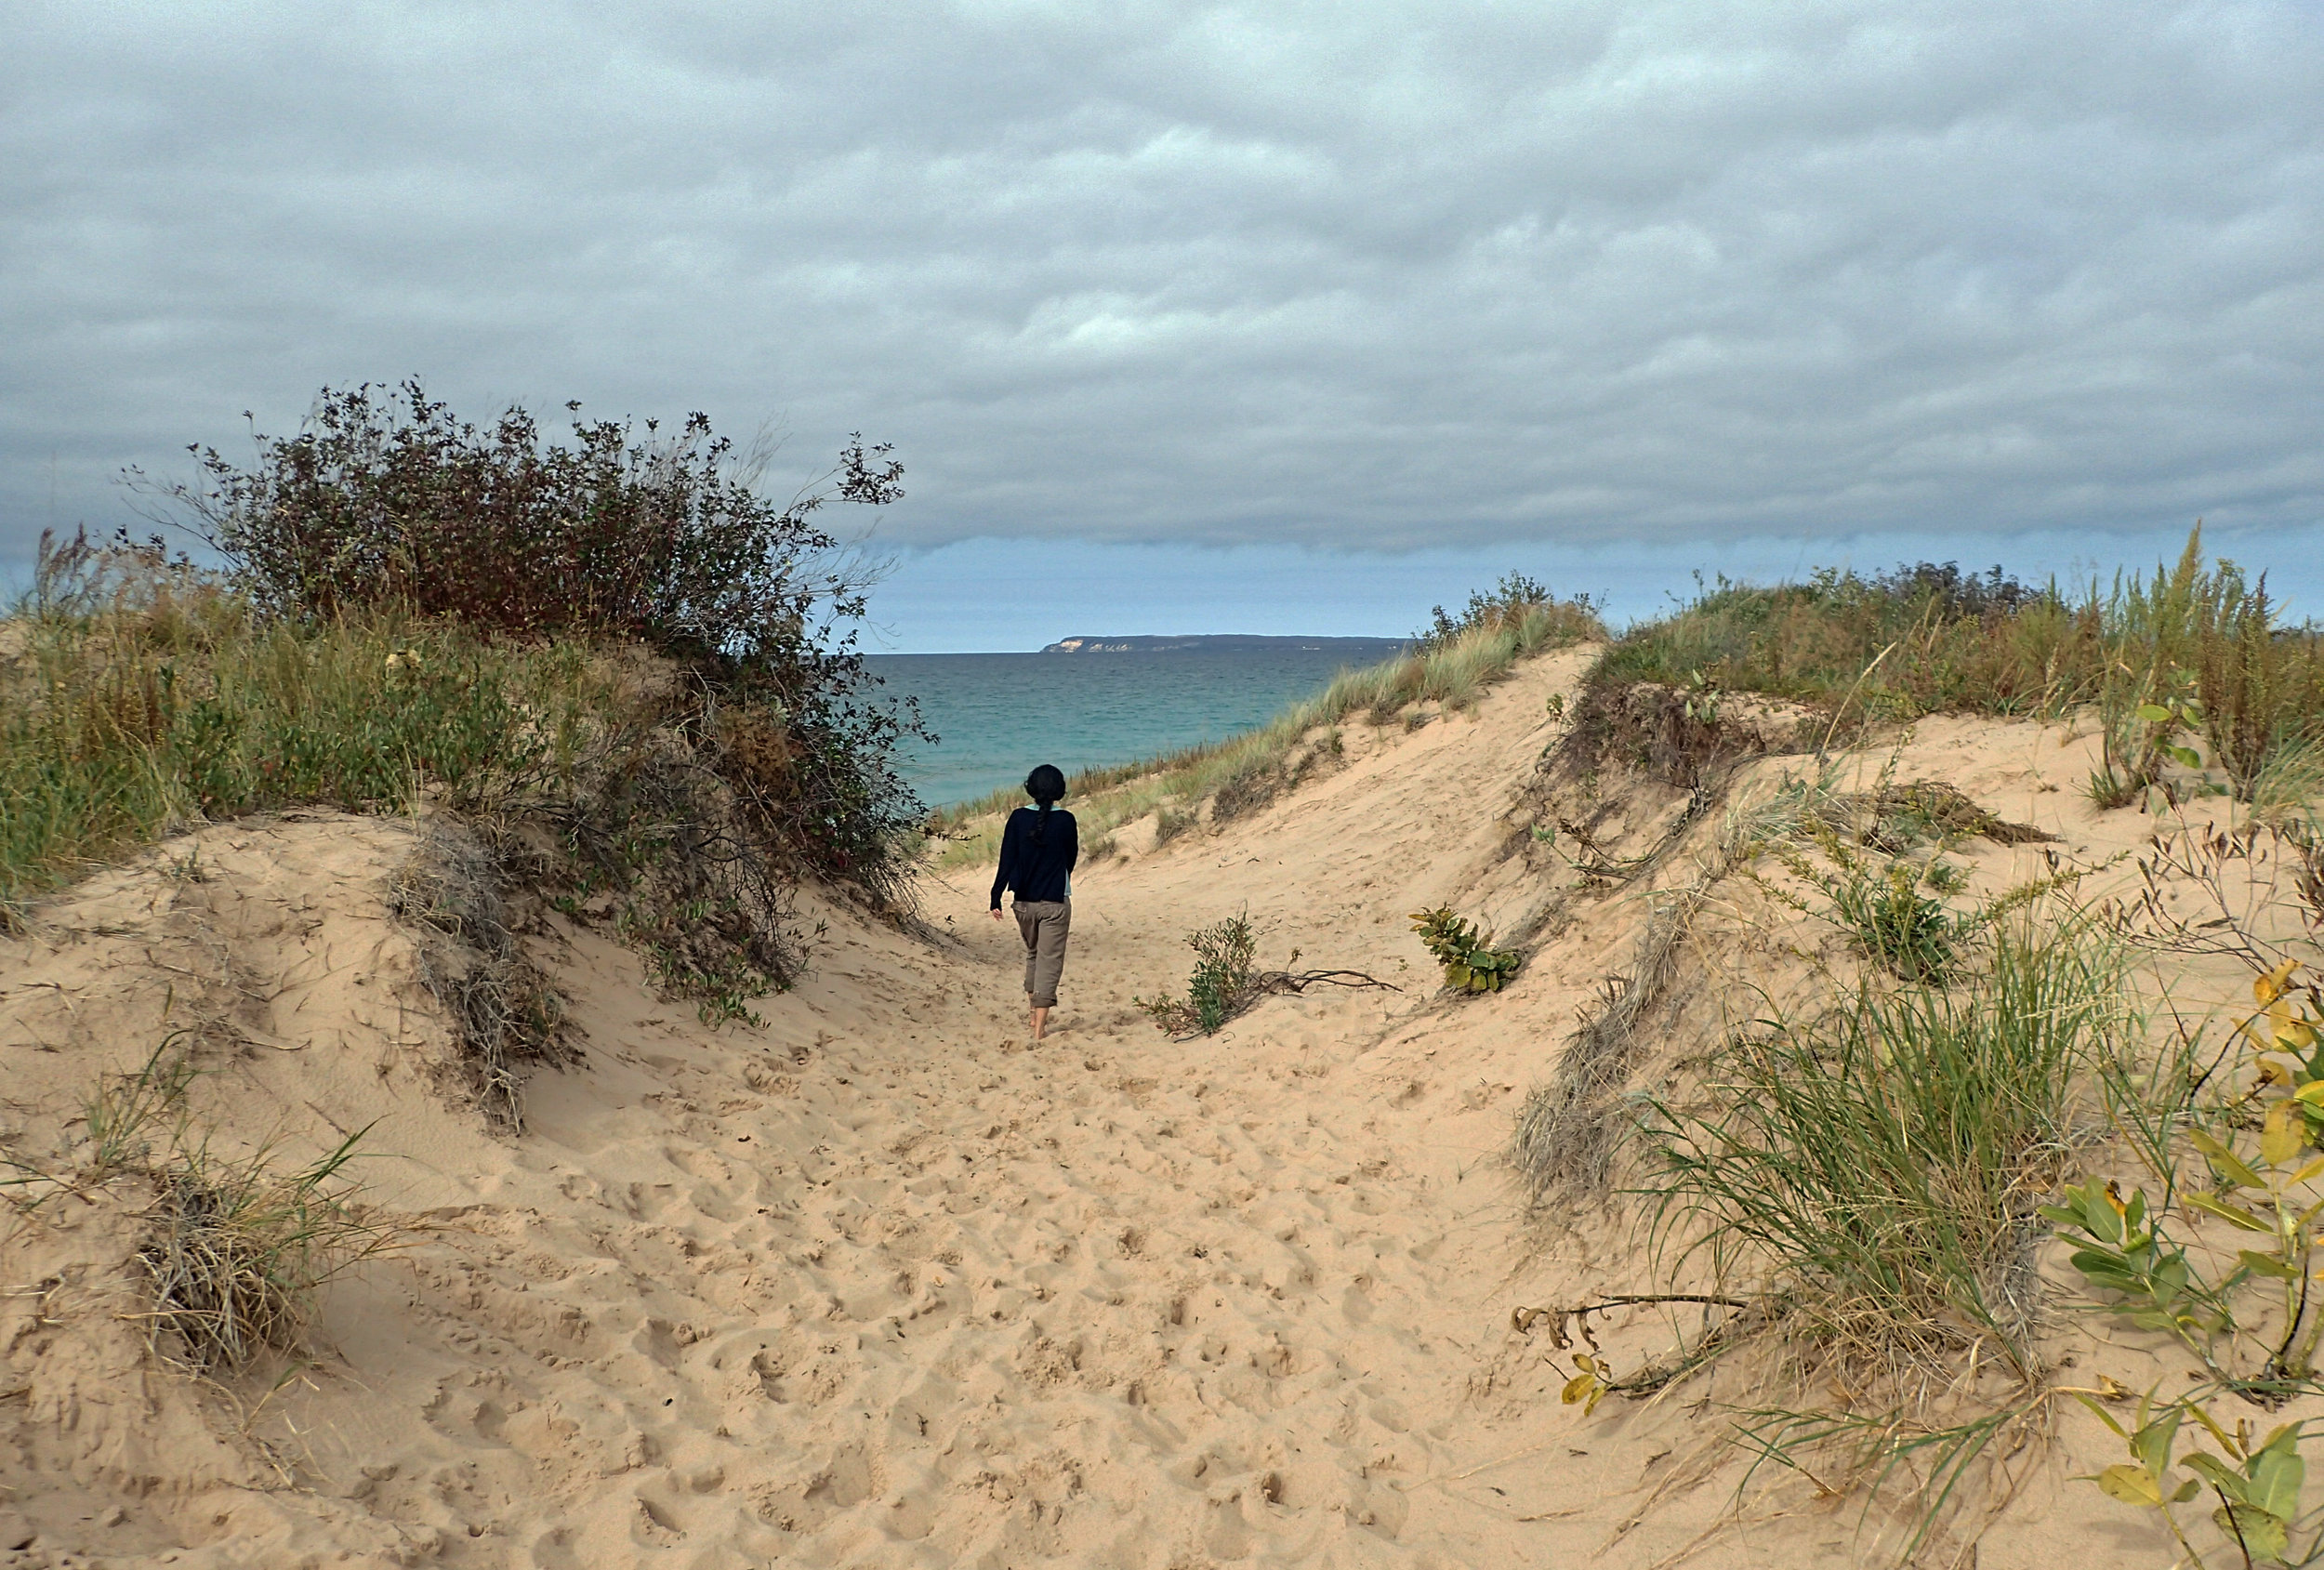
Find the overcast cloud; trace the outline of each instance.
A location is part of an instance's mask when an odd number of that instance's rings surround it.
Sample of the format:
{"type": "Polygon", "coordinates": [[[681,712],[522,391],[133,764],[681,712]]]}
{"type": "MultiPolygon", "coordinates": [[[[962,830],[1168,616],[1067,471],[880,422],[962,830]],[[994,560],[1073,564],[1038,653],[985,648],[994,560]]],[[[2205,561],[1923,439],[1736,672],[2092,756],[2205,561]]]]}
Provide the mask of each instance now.
{"type": "Polygon", "coordinates": [[[125,463],[185,471],[181,445],[295,427],[319,386],[416,374],[474,418],[510,400],[646,416],[705,408],[724,429],[779,425],[802,472],[854,429],[898,445],[913,493],[881,534],[916,548],[990,535],[1379,548],[2010,530],[2291,529],[2324,519],[2324,10],[2291,1],[1862,4],[1164,5],[1106,4],[217,6],[0,3],[0,556],[21,560],[40,526],[126,517],[107,481],[125,463]]]}

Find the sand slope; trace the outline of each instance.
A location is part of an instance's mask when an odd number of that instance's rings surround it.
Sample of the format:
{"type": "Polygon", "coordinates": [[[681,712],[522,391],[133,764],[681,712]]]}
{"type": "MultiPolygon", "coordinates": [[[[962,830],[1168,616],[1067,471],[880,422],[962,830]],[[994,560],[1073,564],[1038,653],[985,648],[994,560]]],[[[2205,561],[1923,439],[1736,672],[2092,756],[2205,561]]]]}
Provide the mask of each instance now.
{"type": "MultiPolygon", "coordinates": [[[[152,1365],[128,1320],[132,1218],[119,1207],[56,1205],[0,1244],[0,1479],[39,1545],[0,1563],[1085,1566],[1658,1564],[1695,1543],[1728,1505],[1735,1471],[1685,1473],[1717,1423],[1699,1407],[1610,1404],[1587,1421],[1555,1398],[1568,1369],[1510,1324],[1512,1306],[1640,1285],[1636,1260],[1534,1250],[1497,1156],[1519,1095],[1549,1067],[1604,974],[1623,968],[1644,907],[1634,899],[1581,906],[1507,995],[1472,1003],[1443,998],[1404,913],[1443,899],[1507,930],[1563,901],[1512,816],[1556,728],[1544,705],[1587,667],[1583,651],[1533,662],[1470,715],[1350,737],[1347,765],[1250,820],[1083,871],[1059,1031],[1037,1048],[1024,1039],[1013,930],[988,921],[981,877],[928,886],[930,940],[831,907],[809,980],[762,1006],[764,1028],[710,1028],[651,994],[631,954],[574,929],[540,943],[588,1035],[588,1068],[535,1078],[525,1135],[495,1140],[443,1091],[444,1033],[379,895],[413,839],[406,825],[326,816],[205,829],[59,901],[37,933],[0,945],[0,1130],[22,1152],[55,1151],[97,1069],[131,1066],[171,1027],[204,1033],[195,1115],[231,1137],[311,1151],[368,1122],[372,1197],[432,1231],[331,1292],[321,1361],[285,1387],[203,1388],[152,1365]],[[1211,1040],[1168,1042],[1130,999],[1184,984],[1186,930],[1247,907],[1261,933],[1261,960],[1368,970],[1406,990],[1272,999],[1211,1040]]],[[[1913,748],[1996,811],[2059,826],[2070,851],[2098,858],[2087,808],[2044,783],[2078,779],[2078,754],[2035,728],[1930,721],[1913,748]]],[[[2143,1555],[2148,1535],[2054,1467],[1978,1563],[2048,1564],[2094,1539],[2143,1555]]],[[[1794,1505],[1775,1524],[1710,1540],[1696,1563],[1845,1563],[1860,1544],[1855,1510],[1794,1505]]],[[[1646,1318],[1605,1331],[1625,1360],[1668,1345],[1666,1326],[1646,1318]]]]}

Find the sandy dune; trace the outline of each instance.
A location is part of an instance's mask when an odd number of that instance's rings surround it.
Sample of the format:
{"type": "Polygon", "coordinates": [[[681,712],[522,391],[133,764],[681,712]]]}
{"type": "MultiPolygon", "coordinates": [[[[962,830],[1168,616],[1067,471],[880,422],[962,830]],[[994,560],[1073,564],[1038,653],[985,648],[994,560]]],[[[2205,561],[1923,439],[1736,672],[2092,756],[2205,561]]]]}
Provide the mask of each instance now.
{"type": "MultiPolygon", "coordinates": [[[[132,1067],[172,1027],[205,1033],[194,1115],[230,1141],[278,1135],[299,1154],[365,1125],[371,1197],[432,1231],[331,1291],[320,1362],[281,1388],[199,1386],[152,1364],[129,1311],[131,1215],[110,1203],[55,1203],[0,1244],[0,1511],[38,1543],[0,1564],[694,1566],[1614,1565],[1845,1563],[1864,1546],[1855,1509],[1786,1496],[1772,1521],[1703,1539],[1731,1502],[1736,1469],[1697,1460],[1719,1418],[1699,1405],[1563,1406],[1551,1347],[1511,1327],[1512,1307],[1640,1284],[1636,1260],[1532,1247],[1498,1155],[1524,1088],[1547,1071],[1603,976],[1626,965],[1640,902],[1589,905],[1499,998],[1444,999],[1404,914],[1445,899],[1507,930],[1558,899],[1512,816],[1586,653],[1535,661],[1469,716],[1350,736],[1347,765],[1249,821],[1083,871],[1057,1033],[1025,1041],[1012,931],[986,920],[984,875],[928,886],[929,938],[826,906],[812,977],[762,1007],[764,1028],[710,1028],[651,994],[631,954],[582,930],[540,943],[587,1032],[587,1068],[534,1079],[524,1135],[495,1140],[442,1088],[445,1035],[379,894],[413,840],[408,825],[324,816],[206,829],[58,901],[36,933],[0,945],[0,1132],[25,1153],[54,1152],[98,1069],[132,1067]],[[1272,999],[1211,1040],[1168,1042],[1130,1001],[1185,983],[1187,930],[1248,907],[1264,962],[1364,969],[1406,989],[1272,999]]],[[[2035,727],[1930,721],[1913,752],[1998,812],[2057,825],[2089,860],[2149,825],[2088,822],[2078,751],[2035,727]]],[[[2162,1563],[2145,1523],[2064,1481],[2065,1460],[2039,1469],[1976,1563],[2162,1563]]],[[[1645,1315],[1604,1333],[1623,1358],[1668,1346],[1667,1326],[1645,1315]]]]}

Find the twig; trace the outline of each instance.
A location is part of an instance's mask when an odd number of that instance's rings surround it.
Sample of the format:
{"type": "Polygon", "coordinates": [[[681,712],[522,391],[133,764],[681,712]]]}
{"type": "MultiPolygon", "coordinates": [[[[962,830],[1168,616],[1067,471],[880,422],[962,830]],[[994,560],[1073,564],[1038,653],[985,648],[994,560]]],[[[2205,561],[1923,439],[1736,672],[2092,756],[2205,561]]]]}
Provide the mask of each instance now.
{"type": "Polygon", "coordinates": [[[1252,991],[1261,994],[1301,994],[1308,984],[1329,984],[1356,990],[1376,989],[1401,991],[1401,987],[1359,971],[1337,970],[1299,972],[1271,971],[1255,974],[1251,982],[1252,991]]]}

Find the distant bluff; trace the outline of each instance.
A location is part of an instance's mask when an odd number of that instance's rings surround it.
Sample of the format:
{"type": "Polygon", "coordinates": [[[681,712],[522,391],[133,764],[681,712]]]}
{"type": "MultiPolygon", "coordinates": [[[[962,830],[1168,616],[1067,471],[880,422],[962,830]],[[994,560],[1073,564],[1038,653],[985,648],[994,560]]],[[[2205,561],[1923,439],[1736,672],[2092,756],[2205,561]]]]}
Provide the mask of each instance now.
{"type": "Polygon", "coordinates": [[[1064,639],[1043,647],[1042,653],[1134,653],[1188,652],[1257,653],[1292,651],[1338,653],[1353,661],[1372,662],[1393,656],[1409,647],[1406,640],[1388,638],[1274,636],[1261,635],[1197,635],[1166,636],[1141,635],[1137,636],[1077,636],[1064,639]]]}

